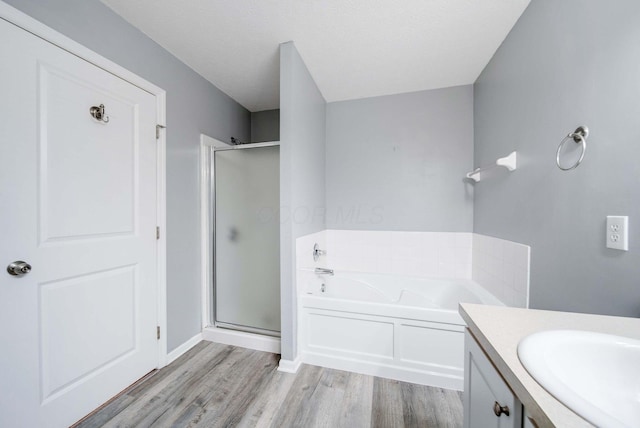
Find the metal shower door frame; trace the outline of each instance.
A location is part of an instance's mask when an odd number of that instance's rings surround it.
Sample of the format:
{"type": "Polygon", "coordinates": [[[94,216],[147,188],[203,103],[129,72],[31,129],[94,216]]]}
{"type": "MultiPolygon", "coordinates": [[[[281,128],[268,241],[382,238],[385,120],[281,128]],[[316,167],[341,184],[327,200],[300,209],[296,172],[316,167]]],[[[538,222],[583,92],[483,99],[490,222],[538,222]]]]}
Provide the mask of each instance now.
{"type": "Polygon", "coordinates": [[[280,142],[266,142],[264,143],[250,143],[235,145],[231,145],[228,147],[218,147],[214,146],[210,147],[209,160],[209,197],[210,205],[209,209],[211,214],[210,219],[210,229],[212,232],[210,238],[210,248],[212,249],[211,266],[211,307],[208,315],[213,326],[223,328],[240,331],[276,337],[280,337],[281,333],[276,331],[247,326],[243,326],[234,324],[217,321],[216,311],[217,305],[217,292],[216,281],[217,277],[216,266],[216,202],[215,179],[215,152],[238,150],[244,150],[267,147],[280,146],[280,142]]]}

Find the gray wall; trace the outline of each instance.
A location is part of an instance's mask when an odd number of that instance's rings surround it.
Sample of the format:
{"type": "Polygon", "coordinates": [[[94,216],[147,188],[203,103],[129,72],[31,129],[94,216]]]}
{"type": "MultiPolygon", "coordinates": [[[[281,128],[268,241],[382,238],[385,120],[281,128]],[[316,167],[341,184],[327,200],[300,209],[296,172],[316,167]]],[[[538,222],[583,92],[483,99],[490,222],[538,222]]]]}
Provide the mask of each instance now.
{"type": "Polygon", "coordinates": [[[280,141],[280,109],[274,109],[272,110],[268,110],[251,113],[251,142],[263,142],[280,141]]]}
{"type": "Polygon", "coordinates": [[[517,150],[519,165],[517,171],[476,184],[474,232],[531,245],[531,306],[537,308],[629,316],[640,316],[640,129],[637,125],[640,119],[640,4],[637,0],[599,1],[565,0],[533,0],[475,84],[475,165],[484,165],[513,150],[517,150]],[[560,140],[569,132],[584,123],[591,131],[583,164],[573,171],[563,173],[555,165],[555,153],[560,140]],[[628,215],[630,223],[630,252],[605,249],[605,215],[628,215]]]}
{"type": "Polygon", "coordinates": [[[199,216],[199,144],[200,132],[227,142],[232,135],[244,141],[250,139],[250,116],[249,112],[113,12],[97,0],[7,0],[8,3],[65,35],[155,84],[167,91],[167,262],[168,350],[172,350],[201,331],[200,239],[199,216]]]}
{"type": "Polygon", "coordinates": [[[282,334],[281,339],[282,357],[288,361],[296,358],[297,347],[296,338],[297,330],[296,321],[297,317],[295,279],[295,238],[326,229],[324,216],[325,200],[325,151],[326,103],[293,43],[289,42],[280,45],[280,113],[281,247],[281,301],[282,317],[281,322],[282,334]]]}
{"type": "Polygon", "coordinates": [[[471,170],[473,162],[473,86],[464,86],[348,101],[329,103],[327,107],[327,227],[333,229],[471,232],[473,225],[473,186],[463,181],[464,175],[471,170]]]}

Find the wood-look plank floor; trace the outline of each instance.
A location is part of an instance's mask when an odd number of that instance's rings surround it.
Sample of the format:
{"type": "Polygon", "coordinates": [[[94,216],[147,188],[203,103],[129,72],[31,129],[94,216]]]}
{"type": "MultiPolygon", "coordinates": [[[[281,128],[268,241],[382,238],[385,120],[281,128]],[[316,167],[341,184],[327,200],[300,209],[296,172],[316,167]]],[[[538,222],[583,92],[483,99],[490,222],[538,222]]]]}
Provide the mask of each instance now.
{"type": "Polygon", "coordinates": [[[368,427],[462,427],[462,404],[459,392],[318,367],[303,365],[296,375],[277,372],[278,355],[208,342],[201,342],[176,361],[125,391],[101,409],[79,423],[77,427],[281,427],[343,427],[347,428],[368,427]]]}

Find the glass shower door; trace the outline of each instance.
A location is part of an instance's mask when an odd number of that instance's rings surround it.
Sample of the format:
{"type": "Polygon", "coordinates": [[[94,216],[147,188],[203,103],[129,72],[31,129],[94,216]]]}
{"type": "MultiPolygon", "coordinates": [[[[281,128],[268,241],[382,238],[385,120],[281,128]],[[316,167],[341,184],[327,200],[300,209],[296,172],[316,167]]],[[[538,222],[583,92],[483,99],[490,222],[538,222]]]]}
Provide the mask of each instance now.
{"type": "Polygon", "coordinates": [[[215,202],[214,274],[215,326],[279,335],[280,329],[279,184],[279,146],[262,147],[225,149],[214,151],[214,170],[215,202]]]}

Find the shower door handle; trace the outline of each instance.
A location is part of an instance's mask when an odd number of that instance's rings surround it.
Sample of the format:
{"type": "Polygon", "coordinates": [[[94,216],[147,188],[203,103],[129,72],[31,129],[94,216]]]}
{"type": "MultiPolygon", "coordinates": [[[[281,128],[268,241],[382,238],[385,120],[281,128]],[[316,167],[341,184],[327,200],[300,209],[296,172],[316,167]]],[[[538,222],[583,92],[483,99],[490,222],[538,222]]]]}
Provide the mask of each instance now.
{"type": "Polygon", "coordinates": [[[238,238],[238,231],[236,227],[232,227],[229,229],[228,240],[232,242],[236,242],[238,238]]]}

